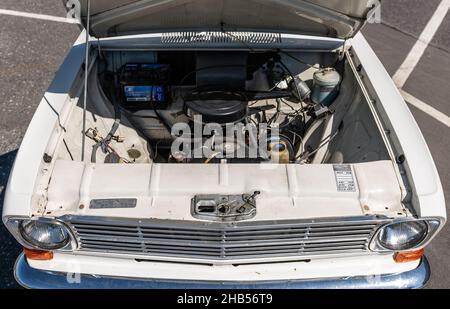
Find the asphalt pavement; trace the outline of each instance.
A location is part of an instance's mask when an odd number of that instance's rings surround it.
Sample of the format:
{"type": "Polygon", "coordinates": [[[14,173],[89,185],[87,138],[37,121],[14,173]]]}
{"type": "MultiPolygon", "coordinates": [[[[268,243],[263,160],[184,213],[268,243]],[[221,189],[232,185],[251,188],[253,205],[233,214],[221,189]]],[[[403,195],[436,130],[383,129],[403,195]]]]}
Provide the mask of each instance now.
{"type": "MultiPolygon", "coordinates": [[[[26,129],[41,98],[68,50],[78,35],[80,30],[77,25],[0,14],[0,210],[2,204],[4,188],[16,153],[26,129]]],[[[365,27],[363,33],[391,75],[396,72],[415,43],[441,0],[384,0],[382,4],[382,24],[371,24],[365,27]]],[[[403,89],[417,98],[445,114],[450,116],[450,12],[445,18],[418,64],[407,81],[403,89]]],[[[415,107],[409,106],[426,139],[440,174],[448,209],[450,208],[450,128],[415,107]]],[[[450,224],[447,224],[426,250],[432,269],[432,276],[427,286],[431,288],[450,288],[450,224]]],[[[21,249],[0,223],[0,288],[17,287],[12,275],[13,262],[21,249]]],[[[65,13],[61,0],[0,0],[0,9],[5,9],[64,17],[65,13]]]]}

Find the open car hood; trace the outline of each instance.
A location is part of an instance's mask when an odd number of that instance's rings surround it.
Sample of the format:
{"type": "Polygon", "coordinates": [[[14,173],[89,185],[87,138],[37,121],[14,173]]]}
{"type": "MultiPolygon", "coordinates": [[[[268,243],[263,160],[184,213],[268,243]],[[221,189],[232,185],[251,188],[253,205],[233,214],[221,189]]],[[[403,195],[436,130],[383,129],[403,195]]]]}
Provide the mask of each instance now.
{"type": "MultiPolygon", "coordinates": [[[[235,31],[288,33],[321,36],[345,39],[355,35],[377,8],[378,0],[90,0],[90,34],[98,38],[138,34],[196,31],[235,31]]],[[[63,0],[70,14],[74,17],[79,19],[82,25],[86,27],[88,0],[63,0]]]]}

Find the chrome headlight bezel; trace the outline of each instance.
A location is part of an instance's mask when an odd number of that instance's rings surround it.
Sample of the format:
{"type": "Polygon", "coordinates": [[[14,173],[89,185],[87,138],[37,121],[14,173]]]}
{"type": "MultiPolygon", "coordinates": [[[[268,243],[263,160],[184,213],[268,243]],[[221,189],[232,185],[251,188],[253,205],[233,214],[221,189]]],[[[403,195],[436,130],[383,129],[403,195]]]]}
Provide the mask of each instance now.
{"type": "Polygon", "coordinates": [[[63,251],[72,251],[76,249],[78,245],[75,235],[68,225],[63,222],[59,220],[54,218],[40,217],[13,217],[7,219],[6,224],[7,228],[20,244],[24,247],[32,249],[54,251],[54,250],[63,251]],[[38,242],[31,239],[23,235],[22,225],[26,222],[30,222],[31,221],[38,221],[45,224],[46,223],[58,226],[66,233],[68,237],[67,241],[65,241],[54,246],[50,245],[38,244],[38,242]]]}
{"type": "Polygon", "coordinates": [[[443,220],[442,218],[423,218],[417,219],[413,218],[403,219],[398,219],[383,225],[379,228],[377,230],[372,237],[369,246],[369,250],[376,252],[400,252],[409,251],[422,248],[426,246],[432,239],[436,234],[442,226],[443,220]],[[408,224],[408,222],[414,223],[419,221],[424,223],[425,228],[424,235],[418,242],[408,247],[391,248],[387,248],[381,244],[380,240],[380,236],[383,231],[388,227],[398,224],[408,224]]]}

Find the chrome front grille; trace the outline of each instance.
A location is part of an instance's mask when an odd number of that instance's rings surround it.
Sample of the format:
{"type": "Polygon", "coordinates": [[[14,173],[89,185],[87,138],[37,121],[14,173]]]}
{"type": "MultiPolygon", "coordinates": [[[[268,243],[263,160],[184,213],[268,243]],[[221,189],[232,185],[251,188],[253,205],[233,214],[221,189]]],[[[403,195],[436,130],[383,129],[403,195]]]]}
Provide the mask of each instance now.
{"type": "Polygon", "coordinates": [[[154,220],[145,221],[139,220],[120,220],[92,217],[72,217],[65,220],[73,230],[80,244],[80,250],[94,252],[106,252],[145,256],[183,257],[188,258],[218,260],[226,260],[277,257],[305,257],[315,255],[334,254],[366,251],[371,237],[383,221],[368,219],[345,221],[314,222],[314,221],[297,223],[293,222],[270,222],[225,224],[182,221],[154,220]]]}

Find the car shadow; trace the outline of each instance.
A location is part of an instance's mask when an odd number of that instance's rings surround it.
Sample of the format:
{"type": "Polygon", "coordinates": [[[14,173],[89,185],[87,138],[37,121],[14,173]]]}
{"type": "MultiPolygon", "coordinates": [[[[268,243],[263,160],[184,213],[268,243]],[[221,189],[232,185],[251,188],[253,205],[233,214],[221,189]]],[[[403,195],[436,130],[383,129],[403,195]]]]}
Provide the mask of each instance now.
{"type": "MultiPolygon", "coordinates": [[[[0,288],[15,288],[19,287],[13,276],[13,269],[14,263],[21,250],[21,246],[17,242],[10,234],[2,223],[0,226],[0,258],[2,267],[0,267],[0,288]]],[[[5,190],[13,163],[17,153],[17,149],[4,154],[0,155],[0,211],[3,211],[3,205],[5,190]]]]}

